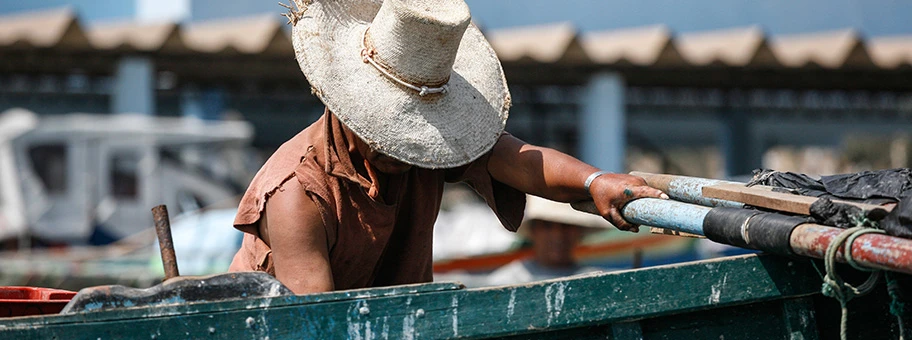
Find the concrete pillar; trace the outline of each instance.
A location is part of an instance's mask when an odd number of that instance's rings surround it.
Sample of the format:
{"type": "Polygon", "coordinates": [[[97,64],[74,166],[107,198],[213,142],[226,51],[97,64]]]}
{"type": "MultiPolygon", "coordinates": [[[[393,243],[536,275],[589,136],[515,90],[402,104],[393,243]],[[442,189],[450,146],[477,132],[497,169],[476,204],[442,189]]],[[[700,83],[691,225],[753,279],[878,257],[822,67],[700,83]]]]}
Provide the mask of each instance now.
{"type": "Polygon", "coordinates": [[[763,142],[756,137],[758,137],[752,126],[750,117],[747,113],[738,111],[730,111],[722,114],[720,118],[722,122],[722,131],[720,131],[720,144],[725,166],[725,176],[732,176],[749,175],[753,169],[761,168],[764,149],[763,142]]]}
{"type": "Polygon", "coordinates": [[[594,75],[585,89],[579,122],[580,146],[580,156],[581,160],[604,170],[615,172],[624,172],[626,139],[625,86],[623,77],[615,72],[603,72],[594,75]]]}
{"type": "Polygon", "coordinates": [[[114,77],[111,108],[114,113],[128,113],[155,114],[155,69],[154,64],[150,58],[138,56],[124,56],[119,62],[114,77]]]}

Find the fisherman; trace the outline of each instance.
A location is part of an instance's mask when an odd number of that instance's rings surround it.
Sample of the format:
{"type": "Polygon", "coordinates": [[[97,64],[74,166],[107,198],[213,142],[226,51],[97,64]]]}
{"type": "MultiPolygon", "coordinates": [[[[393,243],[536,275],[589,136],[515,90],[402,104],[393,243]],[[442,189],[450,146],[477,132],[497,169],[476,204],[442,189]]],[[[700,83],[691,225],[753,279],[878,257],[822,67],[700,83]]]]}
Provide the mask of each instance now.
{"type": "Polygon", "coordinates": [[[573,250],[586,235],[611,228],[611,224],[601,217],[575,210],[568,204],[528,195],[526,202],[525,217],[519,232],[531,242],[533,253],[532,258],[516,260],[491,272],[485,280],[487,285],[505,285],[544,280],[602,271],[600,268],[580,265],[574,256],[573,250]]]}
{"type": "Polygon", "coordinates": [[[621,207],[632,199],[665,195],[647,185],[641,177],[608,173],[555,150],[529,145],[504,131],[511,99],[499,60],[477,27],[470,22],[469,8],[463,0],[388,0],[382,3],[370,0],[295,0],[296,8],[287,15],[293,27],[293,43],[300,68],[327,110],[321,118],[284,144],[265,162],[243,197],[233,226],[245,233],[243,242],[230,267],[231,271],[266,271],[298,294],[432,281],[432,230],[440,205],[444,182],[465,182],[481,195],[506,229],[516,231],[522,219],[526,193],[568,203],[593,198],[602,216],[621,230],[637,231],[620,214],[621,207]]]}

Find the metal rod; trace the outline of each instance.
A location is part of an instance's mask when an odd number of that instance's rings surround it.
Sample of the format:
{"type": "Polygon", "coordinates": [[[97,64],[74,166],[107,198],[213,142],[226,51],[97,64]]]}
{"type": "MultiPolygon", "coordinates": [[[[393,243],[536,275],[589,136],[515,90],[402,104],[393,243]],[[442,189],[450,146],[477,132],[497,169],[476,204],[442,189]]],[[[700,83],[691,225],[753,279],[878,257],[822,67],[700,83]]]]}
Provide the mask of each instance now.
{"type": "Polygon", "coordinates": [[[740,208],[745,205],[742,203],[733,201],[703,197],[702,187],[709,186],[726,183],[745,184],[743,183],[694,177],[638,172],[632,172],[629,174],[644,178],[649,186],[663,191],[673,199],[683,202],[712,207],[733,207],[740,208]]]}
{"type": "MultiPolygon", "coordinates": [[[[866,267],[889,270],[912,274],[912,240],[905,239],[881,234],[865,234],[856,238],[851,246],[853,259],[859,264],[866,267]]],[[[801,224],[793,231],[790,238],[790,244],[794,252],[800,255],[817,258],[823,258],[826,252],[827,247],[834,238],[844,231],[844,229],[814,224],[801,224]]],[[[837,261],[845,262],[842,246],[837,255],[837,261]]]]}
{"type": "MultiPolygon", "coordinates": [[[[852,245],[852,254],[857,263],[872,268],[890,270],[912,274],[912,240],[878,234],[867,234],[858,237],[852,245]]],[[[683,176],[632,172],[632,175],[643,177],[649,185],[667,193],[671,198],[685,202],[707,206],[744,207],[739,202],[703,197],[702,188],[706,186],[728,183],[743,184],[743,183],[683,176]]],[[[623,214],[629,222],[702,235],[702,217],[697,228],[696,219],[701,215],[706,216],[702,209],[662,203],[650,202],[649,211],[636,217],[641,219],[635,222],[625,206],[623,214]],[[698,227],[700,232],[694,232],[698,227]],[[689,208],[695,211],[688,212],[689,208]]],[[[790,246],[796,254],[817,258],[823,258],[828,244],[844,229],[809,223],[798,226],[792,233],[790,239],[790,246]]],[[[838,261],[845,262],[841,249],[837,257],[838,261]]]]}
{"type": "Polygon", "coordinates": [[[178,267],[173,245],[169,218],[167,208],[164,204],[152,208],[154,223],[159,242],[163,266],[165,273],[165,280],[179,276],[178,267]]]}
{"type": "MultiPolygon", "coordinates": [[[[671,200],[651,198],[642,198],[630,202],[622,208],[622,216],[629,222],[635,224],[661,228],[703,236],[702,224],[706,214],[713,208],[671,200]]],[[[585,212],[600,215],[593,201],[583,201],[570,204],[574,209],[585,212]]]]}
{"type": "MultiPolygon", "coordinates": [[[[629,202],[621,213],[628,222],[704,236],[702,225],[706,215],[712,208],[671,200],[643,198],[629,202]]],[[[912,240],[880,234],[866,234],[858,237],[852,245],[852,254],[857,263],[863,266],[878,269],[883,269],[912,274],[912,240]]],[[[820,259],[824,257],[827,245],[844,229],[810,223],[797,226],[790,236],[790,248],[797,254],[820,259]]],[[[597,214],[594,204],[590,201],[571,204],[578,210],[597,214]]],[[[845,262],[841,250],[836,260],[845,262]]],[[[736,229],[741,226],[731,226],[736,229]]]]}
{"type": "Polygon", "coordinates": [[[706,215],[712,208],[670,200],[650,198],[642,198],[630,202],[623,208],[622,213],[625,220],[634,224],[658,227],[698,235],[704,235],[703,228],[703,221],[706,215]]]}

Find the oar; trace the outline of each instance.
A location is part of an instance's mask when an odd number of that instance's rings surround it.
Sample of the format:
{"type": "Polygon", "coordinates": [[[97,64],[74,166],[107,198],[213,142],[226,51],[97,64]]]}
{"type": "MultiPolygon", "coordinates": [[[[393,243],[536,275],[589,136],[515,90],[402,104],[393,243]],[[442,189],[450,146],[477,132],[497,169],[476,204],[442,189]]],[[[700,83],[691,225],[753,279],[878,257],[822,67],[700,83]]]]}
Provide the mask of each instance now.
{"type": "MultiPolygon", "coordinates": [[[[724,207],[713,208],[671,200],[644,198],[629,202],[622,210],[622,214],[627,222],[704,236],[716,242],[740,247],[790,255],[794,254],[817,258],[823,258],[830,241],[845,230],[837,228],[805,222],[802,218],[745,209],[724,207]]],[[[870,268],[883,269],[912,274],[912,240],[894,237],[882,234],[864,234],[856,238],[850,247],[852,256],[859,265],[870,268]]],[[[597,214],[594,203],[588,201],[571,204],[576,210],[597,214]]],[[[845,261],[841,246],[837,256],[838,261],[845,261]]]]}

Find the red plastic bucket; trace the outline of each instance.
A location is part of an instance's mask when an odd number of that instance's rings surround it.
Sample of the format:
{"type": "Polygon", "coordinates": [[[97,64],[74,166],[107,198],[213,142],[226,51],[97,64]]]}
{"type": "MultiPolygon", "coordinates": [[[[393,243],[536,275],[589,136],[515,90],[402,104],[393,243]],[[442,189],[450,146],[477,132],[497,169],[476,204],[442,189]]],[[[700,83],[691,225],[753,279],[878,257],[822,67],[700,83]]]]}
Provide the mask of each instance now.
{"type": "Polygon", "coordinates": [[[0,317],[10,317],[51,314],[58,314],[63,308],[76,294],[76,292],[49,288],[6,286],[0,287],[0,317]]]}

